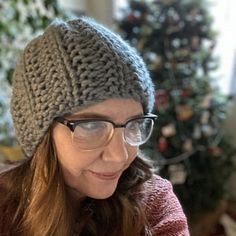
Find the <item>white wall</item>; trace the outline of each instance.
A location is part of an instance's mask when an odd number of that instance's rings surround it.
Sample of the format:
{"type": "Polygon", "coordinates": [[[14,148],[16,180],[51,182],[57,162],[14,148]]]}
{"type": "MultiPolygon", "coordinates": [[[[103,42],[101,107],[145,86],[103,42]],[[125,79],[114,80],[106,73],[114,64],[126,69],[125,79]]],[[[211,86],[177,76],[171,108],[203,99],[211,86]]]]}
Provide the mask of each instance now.
{"type": "Polygon", "coordinates": [[[83,13],[89,16],[94,18],[98,21],[108,26],[112,26],[113,22],[113,1],[111,0],[59,0],[59,4],[61,4],[61,6],[73,11],[75,13],[83,13]]]}
{"type": "Polygon", "coordinates": [[[236,75],[234,70],[234,65],[236,58],[235,51],[236,53],[236,29],[235,25],[236,21],[236,0],[211,0],[212,4],[211,10],[214,18],[214,28],[220,33],[217,37],[217,43],[215,51],[217,56],[219,56],[220,60],[220,64],[219,68],[216,72],[216,74],[219,79],[219,85],[223,93],[228,93],[233,92],[236,96],[236,91],[232,91],[231,88],[232,84],[232,80],[234,80],[234,85],[236,80],[236,75]]]}
{"type": "Polygon", "coordinates": [[[86,9],[86,0],[58,0],[58,3],[64,8],[66,8],[70,10],[80,12],[84,12],[86,9]]]}

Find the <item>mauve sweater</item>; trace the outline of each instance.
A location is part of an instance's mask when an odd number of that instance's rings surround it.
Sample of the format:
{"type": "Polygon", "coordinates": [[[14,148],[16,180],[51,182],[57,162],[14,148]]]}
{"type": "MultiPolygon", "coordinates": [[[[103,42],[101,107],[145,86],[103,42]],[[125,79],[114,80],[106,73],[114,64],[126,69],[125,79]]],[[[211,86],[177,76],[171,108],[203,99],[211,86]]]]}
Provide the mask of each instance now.
{"type": "Polygon", "coordinates": [[[173,188],[169,181],[162,178],[158,176],[154,175],[154,177],[150,180],[145,183],[145,188],[146,192],[143,200],[146,211],[147,218],[149,222],[154,233],[153,236],[189,236],[189,232],[186,218],[184,214],[181,206],[176,196],[173,192],[173,188]]]}
{"type": "MultiPolygon", "coordinates": [[[[152,179],[148,180],[144,185],[144,191],[143,206],[145,209],[146,215],[153,232],[152,236],[189,236],[187,221],[180,204],[177,198],[173,192],[172,186],[169,181],[162,178],[158,176],[154,175],[152,179]]],[[[8,228],[5,215],[3,213],[1,208],[0,211],[0,236],[13,236],[8,228]]],[[[0,188],[0,191],[4,190],[0,188]]]]}

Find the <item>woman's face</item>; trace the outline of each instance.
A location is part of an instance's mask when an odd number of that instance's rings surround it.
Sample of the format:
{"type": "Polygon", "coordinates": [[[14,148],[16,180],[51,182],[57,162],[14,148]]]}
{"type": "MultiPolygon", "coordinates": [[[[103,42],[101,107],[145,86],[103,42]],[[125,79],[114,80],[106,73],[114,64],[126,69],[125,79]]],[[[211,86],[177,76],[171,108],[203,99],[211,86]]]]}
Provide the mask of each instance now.
{"type": "MultiPolygon", "coordinates": [[[[138,148],[129,145],[123,141],[123,128],[115,129],[113,136],[107,145],[98,148],[90,151],[82,149],[74,144],[75,140],[73,141],[70,129],[64,125],[56,123],[52,133],[58,160],[62,168],[63,173],[66,185],[69,187],[74,196],[79,197],[87,196],[98,199],[104,199],[110,197],[114,192],[117,186],[118,181],[124,170],[126,170],[135,158],[138,152],[138,148]]],[[[120,124],[133,117],[143,115],[143,110],[141,104],[131,99],[125,99],[118,98],[114,99],[110,99],[84,109],[78,112],[66,117],[69,120],[74,120],[82,118],[107,118],[115,123],[120,124]]]]}

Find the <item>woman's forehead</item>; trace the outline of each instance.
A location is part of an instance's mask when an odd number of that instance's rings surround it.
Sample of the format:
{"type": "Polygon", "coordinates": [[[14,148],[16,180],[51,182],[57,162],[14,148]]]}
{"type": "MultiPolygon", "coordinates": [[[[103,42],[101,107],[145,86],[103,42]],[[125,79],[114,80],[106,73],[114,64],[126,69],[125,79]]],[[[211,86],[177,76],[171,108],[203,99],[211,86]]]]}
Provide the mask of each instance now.
{"type": "Polygon", "coordinates": [[[118,98],[112,98],[114,99],[109,99],[95,104],[85,108],[77,112],[75,112],[66,117],[71,118],[100,118],[116,120],[117,119],[125,119],[129,118],[133,116],[142,115],[143,113],[143,109],[141,103],[138,102],[132,99],[118,98]]]}

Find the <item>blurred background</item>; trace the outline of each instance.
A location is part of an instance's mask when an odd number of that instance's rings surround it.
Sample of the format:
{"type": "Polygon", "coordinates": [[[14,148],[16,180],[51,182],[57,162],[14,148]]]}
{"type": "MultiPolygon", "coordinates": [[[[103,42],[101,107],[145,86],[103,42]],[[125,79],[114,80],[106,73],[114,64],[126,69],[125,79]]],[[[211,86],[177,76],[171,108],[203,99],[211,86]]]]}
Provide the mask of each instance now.
{"type": "Polygon", "coordinates": [[[142,147],[144,153],[154,160],[158,174],[170,180],[188,218],[192,236],[236,236],[236,230],[236,124],[235,120],[236,114],[236,29],[234,25],[236,21],[236,2],[232,0],[134,0],[33,0],[0,0],[0,172],[23,156],[14,135],[14,131],[9,110],[12,76],[18,55],[27,42],[41,33],[55,17],[68,19],[83,15],[92,17],[115,31],[136,48],[145,61],[155,84],[155,108],[153,112],[159,116],[153,135],[148,143],[142,147]]]}

